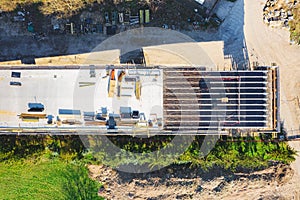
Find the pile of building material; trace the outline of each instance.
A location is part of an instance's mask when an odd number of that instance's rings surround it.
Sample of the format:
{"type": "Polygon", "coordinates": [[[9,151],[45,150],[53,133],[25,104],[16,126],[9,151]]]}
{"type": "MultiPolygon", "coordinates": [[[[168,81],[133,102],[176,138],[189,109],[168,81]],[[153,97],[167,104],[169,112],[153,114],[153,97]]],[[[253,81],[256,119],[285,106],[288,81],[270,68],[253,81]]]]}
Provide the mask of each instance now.
{"type": "Polygon", "coordinates": [[[293,10],[299,2],[297,1],[299,0],[268,0],[265,5],[265,6],[263,10],[264,12],[263,16],[264,22],[272,27],[280,27],[289,28],[289,21],[293,20],[293,10]]]}

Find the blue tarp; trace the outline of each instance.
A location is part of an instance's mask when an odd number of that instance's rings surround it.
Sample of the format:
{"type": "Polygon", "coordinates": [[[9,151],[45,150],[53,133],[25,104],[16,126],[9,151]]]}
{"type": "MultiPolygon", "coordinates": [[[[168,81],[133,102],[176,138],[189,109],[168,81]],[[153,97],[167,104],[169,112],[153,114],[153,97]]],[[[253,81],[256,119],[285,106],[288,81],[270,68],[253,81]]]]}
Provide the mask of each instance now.
{"type": "Polygon", "coordinates": [[[44,109],[44,105],[40,103],[28,103],[28,106],[31,110],[32,108],[37,109],[44,109]]]}
{"type": "Polygon", "coordinates": [[[59,113],[60,115],[64,114],[69,115],[81,115],[81,111],[79,110],[65,109],[59,109],[59,113]]]}
{"type": "Polygon", "coordinates": [[[95,113],[93,112],[84,112],[84,116],[95,116],[95,113]]]}

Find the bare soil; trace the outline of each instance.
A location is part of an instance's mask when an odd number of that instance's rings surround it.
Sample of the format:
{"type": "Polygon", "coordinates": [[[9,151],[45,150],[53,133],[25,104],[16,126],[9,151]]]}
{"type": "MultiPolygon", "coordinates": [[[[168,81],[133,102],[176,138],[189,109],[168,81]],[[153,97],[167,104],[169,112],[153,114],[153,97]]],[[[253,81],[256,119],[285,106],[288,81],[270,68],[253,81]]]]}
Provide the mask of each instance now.
{"type": "Polygon", "coordinates": [[[217,168],[206,172],[199,169],[191,169],[186,166],[171,166],[154,172],[142,174],[130,174],[116,171],[108,167],[92,165],[89,166],[90,176],[94,179],[103,183],[104,187],[99,190],[99,195],[103,196],[108,199],[145,199],[149,200],[160,199],[168,200],[175,199],[295,199],[300,196],[300,193],[296,192],[300,185],[294,178],[294,173],[291,167],[287,165],[280,165],[271,167],[265,170],[259,171],[252,173],[234,173],[217,168]]]}

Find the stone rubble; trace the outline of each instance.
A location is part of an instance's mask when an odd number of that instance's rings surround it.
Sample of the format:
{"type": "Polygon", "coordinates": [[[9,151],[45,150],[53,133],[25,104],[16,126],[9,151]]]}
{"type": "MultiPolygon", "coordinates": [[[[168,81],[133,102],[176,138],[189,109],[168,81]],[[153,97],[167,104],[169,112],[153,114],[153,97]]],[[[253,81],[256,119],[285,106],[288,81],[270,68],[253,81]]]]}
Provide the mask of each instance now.
{"type": "Polygon", "coordinates": [[[276,27],[280,28],[280,27],[289,29],[289,21],[293,20],[293,14],[292,12],[293,10],[299,2],[299,0],[267,0],[267,1],[263,10],[263,18],[265,23],[272,27],[276,27]]]}

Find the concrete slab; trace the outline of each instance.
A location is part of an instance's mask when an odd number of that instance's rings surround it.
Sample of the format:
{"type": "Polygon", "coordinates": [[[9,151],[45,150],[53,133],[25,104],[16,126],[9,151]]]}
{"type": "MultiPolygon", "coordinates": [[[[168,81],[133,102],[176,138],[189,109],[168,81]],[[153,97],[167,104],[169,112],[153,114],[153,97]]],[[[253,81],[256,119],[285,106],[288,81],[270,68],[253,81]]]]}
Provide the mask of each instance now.
{"type": "MultiPolygon", "coordinates": [[[[120,114],[120,107],[130,107],[134,110],[144,113],[147,120],[150,119],[150,114],[156,114],[157,118],[162,118],[163,102],[163,90],[162,85],[163,77],[163,73],[157,69],[153,72],[149,69],[142,70],[128,69],[115,69],[116,80],[120,71],[124,71],[125,75],[121,81],[117,83],[114,94],[112,98],[108,98],[108,89],[110,76],[107,76],[107,69],[97,69],[92,70],[88,69],[75,70],[77,69],[59,70],[0,70],[0,94],[1,98],[0,105],[0,127],[18,127],[16,128],[28,127],[32,128],[37,127],[41,128],[46,127],[56,127],[58,124],[47,125],[47,119],[41,119],[37,122],[31,119],[25,121],[20,118],[21,113],[33,113],[28,111],[28,103],[42,103],[45,107],[44,112],[39,112],[39,114],[43,113],[54,116],[54,122],[59,114],[57,109],[72,109],[81,110],[81,115],[79,119],[83,124],[75,125],[84,127],[83,112],[92,112],[96,113],[100,111],[102,107],[106,107],[109,113],[120,114]],[[129,77],[138,80],[141,88],[139,100],[135,97],[136,85],[136,81],[132,82],[125,81],[129,77]],[[118,95],[118,86],[122,87],[122,85],[127,86],[121,90],[127,90],[128,96],[118,95]],[[12,71],[21,72],[21,77],[17,78],[11,77],[12,71]],[[20,85],[10,85],[10,81],[22,83],[20,85]]],[[[74,127],[74,125],[65,124],[61,127],[74,127]]]]}
{"type": "Polygon", "coordinates": [[[171,66],[204,66],[208,69],[216,69],[216,63],[220,64],[224,64],[224,57],[222,51],[222,42],[217,42],[213,43],[182,43],[161,45],[145,47],[144,46],[143,51],[145,56],[146,64],[150,66],[160,65],[171,66]]]}

